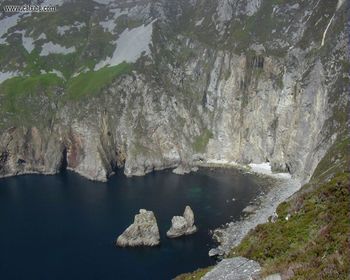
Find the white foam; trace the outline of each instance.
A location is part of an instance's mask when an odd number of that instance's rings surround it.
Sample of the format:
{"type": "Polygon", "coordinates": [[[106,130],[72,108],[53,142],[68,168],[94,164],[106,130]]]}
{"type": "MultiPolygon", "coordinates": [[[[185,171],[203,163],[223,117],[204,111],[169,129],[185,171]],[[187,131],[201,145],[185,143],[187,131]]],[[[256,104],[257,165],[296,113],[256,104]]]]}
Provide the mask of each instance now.
{"type": "Polygon", "coordinates": [[[40,54],[40,56],[46,56],[50,54],[67,54],[75,52],[76,50],[74,46],[69,48],[67,48],[58,44],[55,44],[51,42],[47,42],[49,43],[45,43],[42,47],[42,50],[40,54]]]}
{"type": "Polygon", "coordinates": [[[17,71],[9,71],[7,72],[0,72],[0,84],[6,80],[14,77],[22,75],[21,74],[21,73],[17,71]]]}
{"type": "Polygon", "coordinates": [[[238,166],[238,163],[224,159],[211,159],[207,160],[207,162],[208,164],[221,165],[238,166]]]}
{"type": "Polygon", "coordinates": [[[249,166],[253,172],[260,174],[271,176],[278,178],[282,178],[289,179],[291,178],[291,175],[288,173],[273,173],[271,167],[270,163],[261,163],[257,164],[251,163],[249,166]]]}
{"type": "Polygon", "coordinates": [[[116,41],[116,48],[112,56],[107,58],[106,60],[102,61],[95,65],[95,71],[100,69],[106,66],[114,66],[118,65],[123,62],[133,63],[137,61],[137,59],[141,57],[142,54],[146,55],[150,55],[150,50],[149,45],[152,43],[153,21],[147,25],[142,25],[133,29],[126,29],[121,33],[119,37],[116,41]]]}

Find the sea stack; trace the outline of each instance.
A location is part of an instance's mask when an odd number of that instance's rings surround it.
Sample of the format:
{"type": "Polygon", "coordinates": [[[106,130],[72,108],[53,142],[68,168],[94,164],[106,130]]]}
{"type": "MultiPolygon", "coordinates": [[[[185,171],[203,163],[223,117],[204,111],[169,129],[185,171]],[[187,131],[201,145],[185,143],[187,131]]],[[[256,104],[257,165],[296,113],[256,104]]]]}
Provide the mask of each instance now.
{"type": "Polygon", "coordinates": [[[171,222],[172,222],[171,228],[169,229],[167,233],[167,237],[172,238],[182,237],[181,236],[194,234],[197,230],[197,228],[194,224],[194,214],[192,210],[189,206],[186,206],[183,216],[175,216],[173,217],[171,222]]]}
{"type": "Polygon", "coordinates": [[[152,211],[148,211],[144,209],[141,209],[134,219],[134,223],[129,226],[118,238],[115,244],[120,247],[127,247],[148,246],[155,246],[160,244],[160,238],[159,231],[156,219],[154,214],[152,211]]]}

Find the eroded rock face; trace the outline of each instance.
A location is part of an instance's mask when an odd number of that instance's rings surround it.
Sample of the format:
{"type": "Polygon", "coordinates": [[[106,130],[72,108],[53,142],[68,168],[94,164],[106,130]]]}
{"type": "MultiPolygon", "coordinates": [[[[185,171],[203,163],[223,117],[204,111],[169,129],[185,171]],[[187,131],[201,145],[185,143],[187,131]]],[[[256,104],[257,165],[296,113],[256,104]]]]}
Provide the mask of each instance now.
{"type": "Polygon", "coordinates": [[[167,233],[167,237],[172,238],[182,237],[181,236],[194,234],[197,230],[197,228],[194,224],[194,214],[192,210],[189,206],[186,206],[183,216],[174,216],[172,219],[172,225],[168,232],[167,233]]]}
{"type": "MultiPolygon", "coordinates": [[[[330,14],[323,1],[311,0],[302,5],[259,0],[181,1],[156,1],[147,0],[130,2],[127,9],[122,1],[114,1],[101,5],[94,1],[91,11],[86,14],[88,21],[93,21],[81,31],[77,27],[74,32],[94,33],[89,29],[100,25],[108,35],[104,44],[112,46],[121,35],[133,40],[130,36],[153,24],[152,46],[130,67],[134,68],[108,82],[94,94],[80,97],[59,84],[29,96],[22,94],[17,96],[15,102],[5,88],[0,89],[0,177],[37,172],[45,174],[56,173],[62,161],[62,151],[66,150],[67,168],[93,180],[105,181],[116,166],[123,167],[126,176],[140,176],[155,170],[174,168],[177,175],[190,172],[190,167],[213,161],[236,162],[242,164],[270,162],[274,171],[289,171],[294,177],[308,181],[321,158],[346,126],[344,121],[349,103],[348,87],[349,75],[346,67],[348,59],[347,12],[343,1],[334,1],[334,15],[330,14]],[[104,15],[114,13],[116,8],[133,22],[145,23],[130,30],[115,28],[115,18],[107,22],[104,15]],[[240,30],[253,19],[260,22],[260,26],[270,26],[271,10],[277,25],[264,32],[252,25],[243,33],[250,34],[248,39],[233,30],[240,30]],[[180,28],[178,34],[169,31],[173,25],[186,27],[186,32],[180,28]],[[64,102],[71,93],[76,97],[75,102],[64,102]],[[98,5],[99,12],[92,18],[89,13],[95,13],[94,5],[98,5]],[[197,11],[189,16],[188,11],[197,11]],[[207,36],[196,36],[204,32],[207,36]]],[[[77,57],[86,58],[93,54],[97,70],[113,52],[108,54],[93,48],[101,43],[89,38],[75,46],[77,57]]],[[[4,59],[0,79],[26,72],[29,61],[22,60],[15,48],[4,59]]],[[[87,61],[82,59],[71,72],[79,76],[87,61]]],[[[26,32],[38,33],[41,29],[34,21],[26,32]]],[[[3,38],[23,29],[23,23],[4,34],[3,38]]],[[[50,42],[42,38],[35,47],[39,51],[50,42]]],[[[69,1],[64,5],[76,8],[80,6],[69,1]]],[[[51,70],[62,67],[52,61],[51,70]]],[[[150,45],[148,39],[141,42],[144,46],[150,45]]],[[[72,36],[71,31],[61,36],[72,36]]],[[[63,16],[62,21],[71,20],[63,16]]],[[[49,26],[53,30],[58,26],[49,26]]]]}
{"type": "Polygon", "coordinates": [[[58,132],[54,130],[50,131],[47,129],[40,130],[35,127],[29,129],[25,128],[11,128],[0,136],[0,178],[10,176],[17,175],[38,173],[43,174],[54,174],[59,172],[63,158],[62,157],[64,148],[62,143],[56,135],[58,132]]]}
{"type": "Polygon", "coordinates": [[[160,242],[160,238],[159,231],[156,219],[154,214],[152,211],[148,211],[142,208],[139,213],[140,214],[135,215],[134,223],[129,226],[118,238],[115,245],[122,247],[152,246],[157,246],[160,242]]]}

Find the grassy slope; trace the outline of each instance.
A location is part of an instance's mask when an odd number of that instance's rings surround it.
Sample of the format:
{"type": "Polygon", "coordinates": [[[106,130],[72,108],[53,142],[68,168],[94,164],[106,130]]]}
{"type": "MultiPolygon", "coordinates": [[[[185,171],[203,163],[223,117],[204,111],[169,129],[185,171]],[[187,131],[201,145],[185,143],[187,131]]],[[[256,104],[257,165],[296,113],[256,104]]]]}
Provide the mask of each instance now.
{"type": "Polygon", "coordinates": [[[52,117],[49,113],[50,109],[54,112],[58,108],[52,109],[53,104],[59,105],[59,103],[65,100],[74,101],[84,100],[88,96],[97,95],[101,93],[104,88],[110,84],[117,78],[126,73],[130,73],[132,69],[132,65],[125,63],[112,67],[104,68],[95,72],[91,71],[84,73],[65,81],[54,74],[41,74],[28,77],[17,77],[9,79],[0,85],[0,116],[6,117],[14,126],[16,123],[29,125],[36,121],[40,121],[52,117]],[[43,109],[47,110],[41,116],[37,113],[43,109]]]}
{"type": "Polygon", "coordinates": [[[0,125],[4,125],[8,127],[10,125],[27,125],[40,123],[45,126],[52,117],[57,103],[57,97],[56,92],[60,92],[63,86],[63,81],[54,74],[46,74],[29,77],[17,77],[7,80],[0,85],[0,117],[2,121],[0,125]]]}
{"type": "Polygon", "coordinates": [[[276,222],[260,225],[247,236],[238,247],[233,250],[231,256],[240,255],[253,259],[261,263],[263,267],[263,274],[282,273],[287,279],[348,279],[350,254],[348,249],[349,239],[349,229],[350,225],[349,216],[350,195],[349,190],[349,173],[339,173],[329,182],[320,185],[316,190],[306,191],[308,186],[304,187],[303,192],[293,199],[280,205],[277,212],[279,217],[276,222]],[[285,219],[290,214],[289,221],[285,219]]]}
{"type": "MultiPolygon", "coordinates": [[[[275,273],[281,273],[287,279],[347,279],[350,271],[350,219],[349,215],[350,199],[350,190],[349,186],[350,178],[349,169],[349,157],[350,139],[345,136],[333,145],[318,166],[310,183],[303,186],[299,192],[294,195],[292,199],[279,205],[277,210],[278,218],[274,223],[270,222],[260,225],[249,233],[237,247],[233,249],[228,257],[243,256],[258,261],[262,266],[264,276],[275,273]]],[[[191,273],[179,275],[176,279],[180,280],[199,279],[211,268],[204,268],[191,273]]]]}
{"type": "Polygon", "coordinates": [[[302,189],[290,200],[281,204],[277,210],[278,218],[275,223],[270,222],[259,226],[251,232],[237,247],[232,250],[231,256],[240,255],[259,261],[262,265],[264,275],[277,272],[282,273],[288,279],[347,279],[350,271],[350,252],[348,248],[350,240],[350,222],[349,215],[350,199],[349,184],[350,180],[349,167],[349,157],[350,139],[346,136],[337,141],[329,150],[318,166],[309,184],[304,185],[302,189]],[[290,217],[287,222],[286,216],[290,217]]]}
{"type": "Polygon", "coordinates": [[[79,76],[73,78],[68,82],[67,87],[67,95],[69,99],[77,100],[85,96],[100,93],[104,86],[109,84],[117,77],[123,74],[130,73],[132,69],[131,64],[123,63],[116,66],[107,68],[103,68],[96,72],[92,71],[80,74],[79,76]]]}

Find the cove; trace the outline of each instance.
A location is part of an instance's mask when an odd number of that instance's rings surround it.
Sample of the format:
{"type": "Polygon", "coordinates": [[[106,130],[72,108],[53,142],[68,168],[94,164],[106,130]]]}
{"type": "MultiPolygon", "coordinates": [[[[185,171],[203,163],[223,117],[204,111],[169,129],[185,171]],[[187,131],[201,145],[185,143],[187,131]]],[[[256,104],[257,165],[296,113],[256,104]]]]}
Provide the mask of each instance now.
{"type": "Polygon", "coordinates": [[[214,260],[208,257],[208,251],[214,244],[208,232],[225,223],[239,218],[244,208],[262,191],[254,176],[229,169],[200,169],[197,173],[181,176],[165,171],[155,172],[142,177],[126,178],[120,171],[106,183],[93,182],[67,171],[53,176],[31,175],[0,179],[0,278],[4,280],[11,279],[127,279],[170,279],[179,274],[214,264],[214,260]],[[156,215],[161,236],[161,246],[154,248],[119,248],[115,246],[115,240],[133,221],[134,216],[141,207],[153,211],[156,215]],[[195,222],[199,230],[195,235],[173,240],[166,238],[166,232],[171,224],[171,218],[175,215],[182,215],[185,205],[190,205],[195,215],[195,222]]]}

